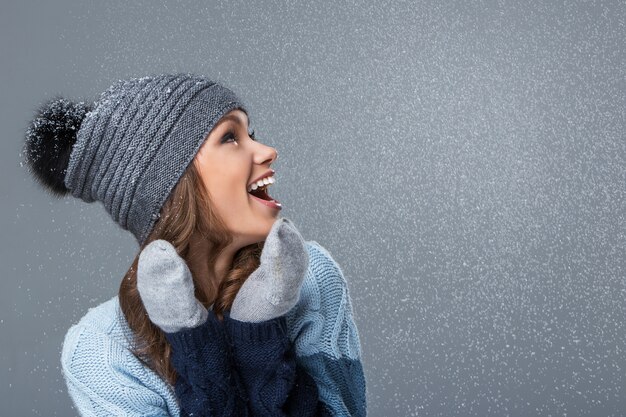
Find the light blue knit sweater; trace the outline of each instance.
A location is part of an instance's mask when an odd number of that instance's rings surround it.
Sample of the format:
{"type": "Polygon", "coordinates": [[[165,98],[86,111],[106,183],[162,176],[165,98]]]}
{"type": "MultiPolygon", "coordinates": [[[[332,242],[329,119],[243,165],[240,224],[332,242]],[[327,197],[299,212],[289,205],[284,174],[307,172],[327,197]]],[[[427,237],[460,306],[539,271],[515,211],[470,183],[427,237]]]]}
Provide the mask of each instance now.
{"type": "MultiPolygon", "coordinates": [[[[83,416],[179,416],[179,409],[173,388],[131,354],[132,333],[127,324],[116,296],[89,311],[78,323],[70,328],[65,338],[62,353],[62,369],[70,395],[77,409],[83,416]]],[[[316,381],[320,398],[336,416],[366,416],[366,388],[362,365],[359,335],[353,319],[353,310],[346,281],[340,268],[326,249],[314,241],[306,241],[309,258],[309,268],[301,290],[299,303],[286,314],[290,339],[295,345],[297,361],[316,381]]]]}

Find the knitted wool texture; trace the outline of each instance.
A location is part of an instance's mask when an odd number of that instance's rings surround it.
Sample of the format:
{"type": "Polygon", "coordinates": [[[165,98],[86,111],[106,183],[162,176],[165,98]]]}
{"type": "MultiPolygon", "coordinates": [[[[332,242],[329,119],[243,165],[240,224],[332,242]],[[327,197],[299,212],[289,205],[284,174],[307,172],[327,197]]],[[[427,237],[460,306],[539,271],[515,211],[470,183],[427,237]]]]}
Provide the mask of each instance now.
{"type": "MultiPolygon", "coordinates": [[[[286,314],[287,332],[296,352],[296,361],[316,382],[320,399],[331,416],[366,416],[366,388],[362,365],[359,335],[353,317],[353,311],[346,281],[338,265],[324,248],[314,241],[306,241],[310,262],[297,305],[286,314]]],[[[93,309],[68,331],[63,345],[62,368],[69,392],[81,415],[103,416],[121,415],[179,416],[180,410],[172,388],[138,360],[131,352],[132,331],[128,327],[120,310],[118,301],[116,297],[93,309]]],[[[239,351],[238,355],[245,355],[245,351],[239,351]]]]}
{"type": "Polygon", "coordinates": [[[101,201],[109,214],[123,229],[131,231],[141,246],[154,226],[164,203],[211,130],[223,115],[236,108],[248,112],[237,96],[230,90],[210,80],[188,74],[178,74],[137,78],[119,81],[102,94],[91,112],[87,113],[78,132],[65,177],[65,184],[74,197],[80,198],[86,202],[101,201]]]}

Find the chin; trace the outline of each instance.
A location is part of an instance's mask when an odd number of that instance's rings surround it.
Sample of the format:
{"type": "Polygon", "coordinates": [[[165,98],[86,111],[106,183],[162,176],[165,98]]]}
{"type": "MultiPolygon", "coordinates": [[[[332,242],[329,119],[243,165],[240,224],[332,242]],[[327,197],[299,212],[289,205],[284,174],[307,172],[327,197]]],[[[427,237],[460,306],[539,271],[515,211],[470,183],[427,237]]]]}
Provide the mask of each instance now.
{"type": "Polygon", "coordinates": [[[265,218],[256,220],[254,229],[252,230],[249,229],[245,231],[238,232],[241,247],[265,241],[271,230],[274,223],[278,220],[278,216],[271,218],[265,218]]]}
{"type": "Polygon", "coordinates": [[[271,225],[270,224],[265,231],[257,233],[250,235],[249,239],[247,239],[247,244],[245,245],[248,245],[265,241],[267,238],[271,229],[271,225]]]}

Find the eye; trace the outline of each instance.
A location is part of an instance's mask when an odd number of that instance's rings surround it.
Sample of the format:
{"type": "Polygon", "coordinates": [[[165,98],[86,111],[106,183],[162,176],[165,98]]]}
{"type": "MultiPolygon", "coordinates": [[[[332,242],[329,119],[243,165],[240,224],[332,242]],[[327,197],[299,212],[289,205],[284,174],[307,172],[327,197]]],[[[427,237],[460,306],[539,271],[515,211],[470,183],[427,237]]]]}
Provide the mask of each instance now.
{"type": "Polygon", "coordinates": [[[229,139],[233,139],[234,143],[235,142],[237,141],[234,135],[234,132],[232,131],[228,131],[223,137],[221,141],[222,144],[225,143],[229,142],[229,139]]]}
{"type": "MultiPolygon", "coordinates": [[[[234,140],[233,141],[233,142],[237,142],[234,131],[231,130],[226,133],[223,137],[221,141],[222,144],[230,142],[230,139],[234,140]]],[[[256,141],[255,133],[253,129],[252,131],[248,133],[252,140],[256,141]]]]}

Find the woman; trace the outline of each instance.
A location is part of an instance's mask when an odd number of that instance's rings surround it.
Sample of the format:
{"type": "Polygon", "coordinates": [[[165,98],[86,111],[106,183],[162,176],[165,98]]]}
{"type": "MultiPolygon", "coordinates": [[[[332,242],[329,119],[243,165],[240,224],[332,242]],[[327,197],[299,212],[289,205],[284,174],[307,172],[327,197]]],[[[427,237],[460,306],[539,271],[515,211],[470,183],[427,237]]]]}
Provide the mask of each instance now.
{"type": "Polygon", "coordinates": [[[248,134],[248,112],[234,92],[205,78],[184,74],[126,79],[111,86],[92,107],[59,99],[47,104],[30,126],[26,140],[26,162],[37,179],[55,195],[71,194],[87,202],[101,201],[113,220],[136,237],[141,249],[121,283],[119,295],[89,311],[67,334],[63,346],[62,367],[71,397],[81,413],[88,415],[273,415],[365,415],[365,384],[360,358],[360,345],[345,278],[330,254],[314,241],[304,241],[291,221],[278,217],[281,206],[264,191],[274,174],[270,167],[277,155],[275,150],[256,141],[253,133],[248,134]]]}

